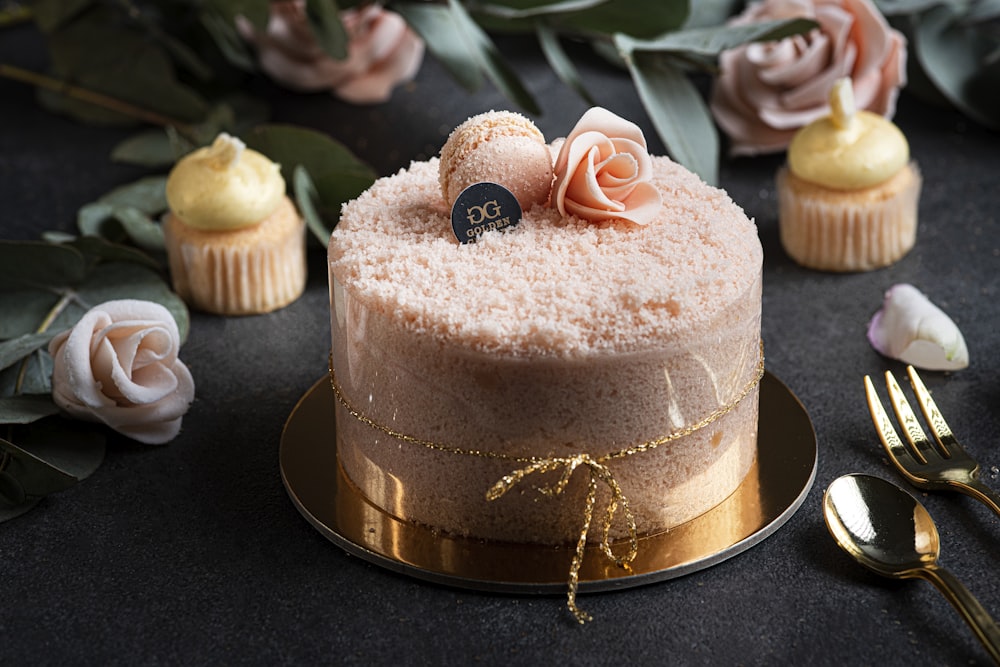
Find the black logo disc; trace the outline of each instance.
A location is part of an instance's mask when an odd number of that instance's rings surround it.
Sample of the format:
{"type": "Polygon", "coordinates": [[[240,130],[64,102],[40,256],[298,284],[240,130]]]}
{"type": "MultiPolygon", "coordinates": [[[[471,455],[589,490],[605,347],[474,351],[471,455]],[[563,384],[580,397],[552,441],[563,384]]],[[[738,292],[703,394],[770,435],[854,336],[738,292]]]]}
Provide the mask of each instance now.
{"type": "Polygon", "coordinates": [[[451,219],[454,232],[461,244],[474,242],[485,232],[512,228],[520,222],[522,211],[516,198],[511,191],[496,183],[488,182],[480,182],[469,186],[460,193],[452,208],[451,219]]]}

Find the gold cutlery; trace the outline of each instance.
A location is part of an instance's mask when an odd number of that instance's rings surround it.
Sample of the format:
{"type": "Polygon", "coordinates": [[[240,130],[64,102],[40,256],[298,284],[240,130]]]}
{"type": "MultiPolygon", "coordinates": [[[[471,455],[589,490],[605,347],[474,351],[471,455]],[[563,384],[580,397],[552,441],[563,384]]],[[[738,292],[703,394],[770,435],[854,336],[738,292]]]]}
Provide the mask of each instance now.
{"type": "Polygon", "coordinates": [[[869,475],[853,474],[837,478],[824,493],[824,517],[828,528],[838,545],[860,563],[879,574],[894,578],[922,578],[936,586],[959,612],[994,660],[1000,665],[1000,629],[985,609],[959,580],[937,563],[940,548],[939,535],[932,518],[923,505],[905,491],[890,482],[869,475]]]}
{"type": "Polygon", "coordinates": [[[1000,516],[1000,494],[987,486],[979,479],[980,465],[959,444],[914,368],[908,365],[907,371],[922,413],[934,437],[934,442],[930,441],[918,422],[898,383],[891,372],[887,371],[885,375],[892,408],[904,432],[906,443],[901,440],[880,401],[869,375],[864,378],[869,410],[881,441],[893,464],[912,485],[925,490],[950,490],[964,493],[984,503],[1000,516]]]}

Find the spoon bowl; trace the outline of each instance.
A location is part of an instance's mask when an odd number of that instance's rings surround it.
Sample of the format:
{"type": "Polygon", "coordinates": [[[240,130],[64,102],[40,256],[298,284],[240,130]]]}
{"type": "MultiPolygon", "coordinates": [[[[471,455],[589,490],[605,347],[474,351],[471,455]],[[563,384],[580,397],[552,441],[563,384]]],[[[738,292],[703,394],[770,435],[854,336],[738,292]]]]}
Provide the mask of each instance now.
{"type": "Polygon", "coordinates": [[[864,566],[884,576],[895,578],[923,578],[935,585],[959,612],[996,662],[1000,665],[1000,630],[988,613],[962,583],[937,563],[940,547],[939,535],[932,518],[924,506],[912,496],[890,482],[869,475],[853,474],[838,478],[828,487],[824,496],[824,517],[828,528],[838,545],[864,566]]]}
{"type": "Polygon", "coordinates": [[[891,483],[878,478],[865,475],[846,475],[834,481],[828,488],[824,498],[824,513],[828,528],[838,544],[862,564],[882,575],[897,578],[918,577],[921,569],[936,562],[939,556],[940,543],[938,531],[927,509],[910,495],[891,483]]]}

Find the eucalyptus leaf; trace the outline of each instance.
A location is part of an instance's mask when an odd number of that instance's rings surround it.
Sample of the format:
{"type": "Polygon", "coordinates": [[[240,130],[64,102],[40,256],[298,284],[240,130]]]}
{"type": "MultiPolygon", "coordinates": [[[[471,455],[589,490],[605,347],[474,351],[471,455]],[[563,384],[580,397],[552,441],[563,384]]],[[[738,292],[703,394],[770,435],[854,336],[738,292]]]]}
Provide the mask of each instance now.
{"type": "Polygon", "coordinates": [[[55,305],[60,302],[60,294],[53,288],[36,288],[4,289],[0,285],[0,312],[4,313],[0,320],[0,339],[9,339],[37,332],[55,305]]]}
{"type": "Polygon", "coordinates": [[[981,22],[992,21],[1000,18],[1000,0],[980,0],[968,7],[963,19],[966,22],[981,22]]]}
{"type": "Polygon", "coordinates": [[[0,438],[0,454],[6,463],[0,473],[3,477],[0,486],[0,507],[7,509],[23,504],[27,500],[37,499],[52,493],[64,490],[73,486],[79,481],[74,475],[55,466],[7,440],[0,438]]]}
{"type": "Polygon", "coordinates": [[[629,60],[629,69],[641,100],[667,150],[675,160],[694,172],[709,184],[717,184],[719,141],[717,132],[708,109],[699,91],[681,69],[674,65],[665,54],[637,52],[629,60]]]}
{"type": "Polygon", "coordinates": [[[562,47],[558,35],[545,24],[539,23],[536,31],[538,40],[542,50],[550,66],[563,83],[573,90],[592,107],[597,104],[587,90],[575,66],[562,47]]]}
{"type": "Polygon", "coordinates": [[[651,40],[638,40],[625,35],[616,36],[615,41],[619,49],[626,53],[641,51],[674,52],[699,55],[716,56],[725,50],[753,41],[771,41],[806,32],[817,27],[817,22],[807,19],[797,18],[788,20],[770,21],[741,25],[683,30],[676,31],[651,40]]]}
{"type": "Polygon", "coordinates": [[[400,13],[423,40],[427,48],[444,67],[458,84],[470,92],[480,89],[484,81],[484,77],[481,68],[469,65],[475,62],[472,52],[472,48],[463,32],[462,25],[448,5],[405,3],[396,6],[396,10],[400,13]]]}
{"type": "Polygon", "coordinates": [[[129,17],[135,25],[141,27],[142,31],[152,41],[160,45],[171,58],[176,63],[203,82],[209,81],[212,77],[212,70],[202,59],[195,50],[186,44],[183,40],[177,39],[161,28],[160,24],[152,17],[149,9],[140,7],[133,4],[129,13],[129,17]]]}
{"type": "Polygon", "coordinates": [[[134,182],[116,188],[100,197],[99,201],[116,207],[123,206],[132,207],[149,214],[163,212],[167,207],[165,188],[167,177],[159,175],[142,178],[134,182]]]}
{"type": "Polygon", "coordinates": [[[697,0],[690,3],[690,13],[684,25],[684,29],[713,26],[723,24],[745,4],[740,0],[697,0]]]}
{"type": "Polygon", "coordinates": [[[0,397],[12,397],[22,395],[45,395],[51,393],[52,359],[45,348],[35,350],[19,363],[0,371],[0,397]]]}
{"type": "Polygon", "coordinates": [[[541,17],[556,14],[574,12],[592,8],[603,4],[609,0],[559,0],[553,1],[537,0],[528,2],[488,2],[476,5],[476,11],[486,14],[509,20],[541,17]]]}
{"type": "Polygon", "coordinates": [[[338,219],[341,205],[359,195],[375,181],[375,174],[371,168],[359,160],[342,144],[325,134],[314,130],[287,125],[259,125],[243,137],[248,146],[262,153],[280,164],[286,183],[294,184],[296,168],[301,165],[307,171],[313,182],[318,196],[318,212],[326,223],[325,227],[332,228],[338,219]]]}
{"type": "Polygon", "coordinates": [[[31,333],[0,342],[0,370],[5,369],[20,361],[25,357],[44,346],[57,334],[53,330],[41,333],[31,333]]]}
{"type": "Polygon", "coordinates": [[[50,33],[73,19],[99,0],[34,0],[31,4],[31,12],[36,24],[43,33],[50,33]]]}
{"type": "Polygon", "coordinates": [[[294,170],[292,183],[296,203],[310,231],[319,242],[324,245],[328,243],[332,228],[325,224],[319,212],[319,197],[314,184],[306,169],[301,165],[297,165],[294,170]]]}
{"type": "Polygon", "coordinates": [[[97,201],[83,206],[77,213],[77,228],[80,233],[86,236],[97,236],[115,242],[125,241],[126,235],[123,228],[113,217],[115,207],[110,204],[97,201]]]}
{"type": "Polygon", "coordinates": [[[49,395],[19,395],[0,397],[0,424],[27,424],[52,415],[58,414],[59,410],[49,395]]]}
{"type": "Polygon", "coordinates": [[[75,235],[57,230],[49,230],[42,232],[41,236],[42,240],[46,242],[55,244],[70,243],[77,238],[75,235]]]}
{"type": "Polygon", "coordinates": [[[640,38],[651,38],[682,27],[689,16],[689,2],[685,0],[609,0],[596,6],[560,17],[560,23],[587,33],[605,34],[620,33],[640,38]]]}
{"type": "Polygon", "coordinates": [[[155,128],[137,133],[117,144],[112,150],[111,159],[116,162],[148,167],[162,167],[170,165],[176,160],[173,143],[167,133],[163,129],[155,128]]]}
{"type": "Polygon", "coordinates": [[[242,16],[249,20],[256,29],[262,30],[266,28],[269,16],[269,3],[262,0],[205,0],[204,4],[207,10],[219,14],[227,23],[232,24],[237,16],[242,16]]]}
{"type": "MultiPolygon", "coordinates": [[[[143,250],[154,251],[163,251],[165,246],[161,225],[153,218],[167,209],[165,190],[166,177],[162,176],[145,177],[131,184],[119,187],[104,195],[96,202],[83,206],[78,213],[77,226],[83,237],[99,237],[113,244],[121,243],[127,239],[143,250]]],[[[147,255],[126,247],[118,247],[111,249],[90,243],[85,247],[99,258],[132,261],[158,268],[158,264],[147,255]]]]}
{"type": "MultiPolygon", "coordinates": [[[[255,126],[265,122],[271,117],[271,110],[266,100],[239,92],[233,92],[218,98],[220,102],[231,116],[230,124],[218,128],[218,130],[229,130],[237,135],[241,134],[255,126]]],[[[214,139],[216,135],[212,135],[207,143],[214,139]]],[[[214,113],[210,113],[210,118],[217,117],[214,113]]]]}
{"type": "Polygon", "coordinates": [[[101,262],[124,262],[133,263],[146,268],[155,272],[161,268],[160,263],[155,259],[138,248],[120,244],[97,236],[82,236],[75,239],[68,244],[81,252],[94,264],[101,262]]]}
{"type": "MultiPolygon", "coordinates": [[[[235,28],[233,21],[215,11],[203,11],[199,16],[200,23],[212,39],[216,47],[228,63],[241,70],[251,72],[255,70],[256,66],[253,54],[235,28]]],[[[267,29],[261,26],[260,30],[267,29]]]]}
{"type": "Polygon", "coordinates": [[[60,418],[48,418],[20,429],[17,444],[0,438],[0,455],[5,463],[0,468],[0,521],[11,519],[34,507],[41,498],[70,488],[96,471],[104,460],[106,446],[104,436],[95,430],[60,418]]]}
{"type": "Polygon", "coordinates": [[[488,36],[457,1],[449,0],[448,5],[403,4],[395,7],[423,39],[429,50],[444,66],[456,82],[467,90],[476,91],[481,87],[485,78],[489,78],[504,95],[530,113],[539,113],[540,109],[530,93],[521,82],[516,72],[507,65],[499,51],[488,36]]]}
{"type": "Polygon", "coordinates": [[[907,15],[917,14],[945,3],[948,0],[875,0],[875,3],[880,11],[886,16],[907,15]]]}
{"type": "Polygon", "coordinates": [[[56,245],[38,241],[18,241],[0,240],[0,292],[18,289],[23,287],[40,288],[59,286],[78,282],[82,280],[87,270],[83,255],[78,251],[68,246],[56,245]]]}
{"type": "Polygon", "coordinates": [[[117,207],[114,212],[114,216],[123,226],[131,241],[136,244],[139,248],[150,251],[165,251],[165,240],[161,225],[143,211],[133,207],[117,207]]]}
{"type": "Polygon", "coordinates": [[[540,114],[541,110],[514,70],[507,65],[499,51],[487,34],[478,26],[457,0],[448,0],[448,6],[454,17],[469,50],[469,53],[485,74],[503,94],[528,112],[534,114],[540,114]]]}
{"type": "MultiPolygon", "coordinates": [[[[56,75],[83,89],[94,91],[180,122],[196,121],[207,111],[208,105],[196,91],[178,80],[170,58],[161,46],[129,22],[124,20],[109,6],[101,5],[51,34],[48,41],[50,58],[56,75]]],[[[56,108],[72,113],[79,112],[81,106],[93,108],[92,104],[66,98],[58,98],[66,104],[56,108]]],[[[126,108],[112,109],[123,120],[135,120],[126,108]]],[[[58,103],[49,92],[46,97],[47,101],[58,103]]],[[[108,109],[99,109],[106,117],[108,109]]]]}
{"type": "Polygon", "coordinates": [[[340,19],[337,3],[333,0],[305,0],[306,12],[308,20],[318,43],[327,54],[337,60],[343,60],[347,58],[348,35],[340,19]]]}
{"type": "Polygon", "coordinates": [[[1000,83],[1000,62],[986,60],[996,47],[996,41],[985,35],[975,27],[962,23],[958,11],[948,7],[939,7],[924,13],[914,27],[914,52],[924,72],[942,94],[957,108],[974,120],[991,129],[1000,130],[1000,99],[995,93],[1000,83]]]}
{"type": "Polygon", "coordinates": [[[103,462],[106,448],[106,438],[102,427],[88,425],[75,420],[60,418],[51,418],[36,422],[23,430],[16,444],[22,449],[82,481],[94,473],[103,462]]]}

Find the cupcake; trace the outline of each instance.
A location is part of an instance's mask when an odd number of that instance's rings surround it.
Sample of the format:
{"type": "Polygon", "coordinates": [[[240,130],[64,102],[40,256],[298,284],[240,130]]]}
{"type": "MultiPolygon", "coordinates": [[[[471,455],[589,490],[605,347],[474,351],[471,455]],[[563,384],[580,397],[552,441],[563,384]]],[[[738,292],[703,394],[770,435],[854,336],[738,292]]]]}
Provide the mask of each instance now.
{"type": "Polygon", "coordinates": [[[890,265],[906,254],[915,244],[921,175],[910,157],[907,140],[896,126],[878,114],[855,110],[851,82],[841,78],[830,92],[831,115],[805,126],[795,135],[788,149],[788,163],[777,174],[780,239],[787,253],[799,264],[816,269],[841,272],[870,270],[890,265]]]}
{"type": "Polygon", "coordinates": [[[287,305],[302,295],[306,279],[305,248],[305,224],[286,193],[279,166],[257,152],[246,148],[240,140],[223,133],[218,136],[211,146],[199,149],[182,158],[171,171],[165,186],[169,211],[164,220],[164,233],[174,291],[195,308],[216,314],[235,315],[267,313],[287,305]]]}

